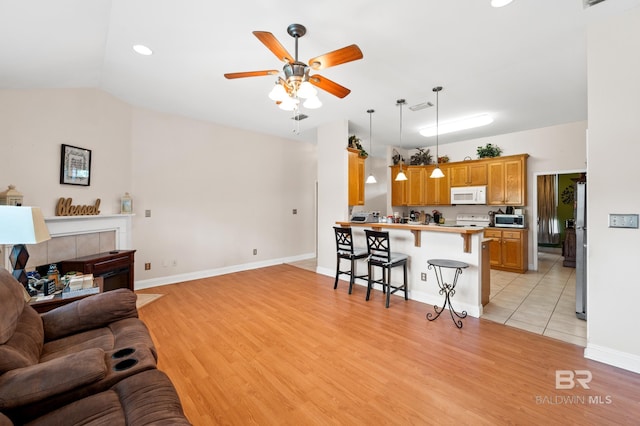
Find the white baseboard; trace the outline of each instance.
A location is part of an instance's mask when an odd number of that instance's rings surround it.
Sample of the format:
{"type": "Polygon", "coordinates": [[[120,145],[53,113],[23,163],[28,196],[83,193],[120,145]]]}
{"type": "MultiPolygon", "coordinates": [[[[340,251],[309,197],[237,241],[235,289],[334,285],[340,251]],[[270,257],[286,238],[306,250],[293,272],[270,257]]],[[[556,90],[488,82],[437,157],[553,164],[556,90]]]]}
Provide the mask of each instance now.
{"type": "Polygon", "coordinates": [[[311,253],[291,257],[267,260],[258,262],[254,262],[220,268],[192,272],[144,280],[136,280],[133,288],[137,290],[150,288],[182,282],[222,275],[237,272],[288,263],[315,258],[315,253],[311,253]]]}
{"type": "Polygon", "coordinates": [[[588,343],[584,351],[584,357],[610,365],[637,373],[640,373],[640,356],[635,355],[588,343]]]}

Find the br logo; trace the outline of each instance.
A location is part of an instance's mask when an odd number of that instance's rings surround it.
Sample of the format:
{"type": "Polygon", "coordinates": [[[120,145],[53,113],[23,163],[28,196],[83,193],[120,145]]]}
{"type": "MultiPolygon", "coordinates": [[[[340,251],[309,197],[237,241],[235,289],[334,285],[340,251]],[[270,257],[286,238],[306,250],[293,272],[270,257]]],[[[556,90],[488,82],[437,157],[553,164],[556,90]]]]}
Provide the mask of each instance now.
{"type": "Polygon", "coordinates": [[[574,389],[578,385],[585,389],[590,389],[588,384],[592,379],[592,373],[588,370],[556,370],[556,376],[555,385],[556,389],[574,389]]]}

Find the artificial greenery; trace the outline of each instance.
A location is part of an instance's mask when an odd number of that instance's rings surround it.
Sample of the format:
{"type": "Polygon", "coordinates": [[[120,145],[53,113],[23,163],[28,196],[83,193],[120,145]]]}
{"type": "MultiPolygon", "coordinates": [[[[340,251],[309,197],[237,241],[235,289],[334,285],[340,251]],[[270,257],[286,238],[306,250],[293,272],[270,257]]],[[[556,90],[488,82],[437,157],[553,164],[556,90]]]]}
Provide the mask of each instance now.
{"type": "Polygon", "coordinates": [[[348,140],[348,144],[349,148],[357,149],[360,151],[359,155],[364,158],[368,157],[368,153],[364,149],[361,144],[361,140],[355,135],[351,135],[348,140]]]}
{"type": "Polygon", "coordinates": [[[477,154],[479,158],[485,158],[498,157],[502,154],[502,149],[499,147],[490,143],[488,143],[483,147],[479,146],[478,148],[477,146],[477,154]]]}
{"type": "Polygon", "coordinates": [[[430,164],[432,160],[432,156],[429,149],[417,148],[418,152],[410,157],[410,165],[426,165],[430,164]]]}

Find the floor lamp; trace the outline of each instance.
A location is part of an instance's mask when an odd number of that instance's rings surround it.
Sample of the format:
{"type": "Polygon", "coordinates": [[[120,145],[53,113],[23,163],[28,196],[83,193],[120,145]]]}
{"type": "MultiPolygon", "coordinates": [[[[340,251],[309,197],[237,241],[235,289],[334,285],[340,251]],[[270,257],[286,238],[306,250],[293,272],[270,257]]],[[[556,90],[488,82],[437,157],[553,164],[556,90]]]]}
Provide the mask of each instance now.
{"type": "Polygon", "coordinates": [[[0,206],[0,244],[14,245],[9,256],[9,260],[13,271],[13,276],[27,288],[28,280],[25,271],[29,255],[25,244],[35,244],[51,239],[50,235],[40,208],[36,207],[10,206],[0,206]]]}

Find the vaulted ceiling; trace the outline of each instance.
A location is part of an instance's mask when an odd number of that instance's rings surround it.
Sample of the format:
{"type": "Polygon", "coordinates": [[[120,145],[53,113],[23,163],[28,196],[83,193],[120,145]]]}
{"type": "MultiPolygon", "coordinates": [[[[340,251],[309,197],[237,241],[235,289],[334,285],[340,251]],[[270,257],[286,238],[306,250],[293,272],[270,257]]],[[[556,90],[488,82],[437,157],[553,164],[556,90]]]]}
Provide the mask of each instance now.
{"type": "MultiPolygon", "coordinates": [[[[502,8],[491,8],[489,0],[402,0],[398,1],[328,0],[317,2],[269,0],[237,0],[229,3],[206,0],[0,0],[0,88],[99,88],[133,105],[293,139],[314,141],[317,125],[342,119],[349,120],[351,133],[356,133],[369,145],[369,116],[366,111],[372,107],[374,154],[382,155],[382,144],[400,144],[398,98],[406,98],[407,106],[436,101],[432,88],[441,84],[439,116],[441,123],[460,117],[485,112],[494,115],[494,123],[480,128],[440,136],[440,144],[583,120],[587,119],[587,25],[640,5],[640,0],[607,0],[585,10],[582,0],[517,0],[502,8]],[[301,111],[310,117],[297,123],[291,119],[291,113],[280,110],[267,96],[276,79],[271,76],[226,80],[223,73],[282,68],[282,64],[251,32],[257,30],[271,32],[290,53],[295,54],[294,41],[286,32],[291,23],[302,23],[308,31],[299,41],[299,59],[305,62],[310,58],[355,43],[363,51],[364,59],[322,70],[318,73],[352,90],[343,100],[320,90],[321,109],[301,111]],[[150,47],[155,54],[143,57],[133,52],[132,45],[139,43],[150,47]]],[[[435,107],[414,111],[404,107],[402,145],[408,148],[434,145],[436,139],[419,136],[418,129],[435,123],[435,107]]]]}

